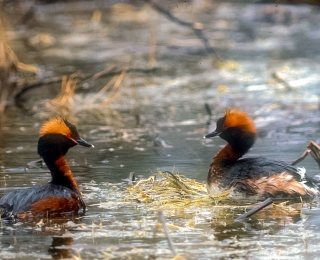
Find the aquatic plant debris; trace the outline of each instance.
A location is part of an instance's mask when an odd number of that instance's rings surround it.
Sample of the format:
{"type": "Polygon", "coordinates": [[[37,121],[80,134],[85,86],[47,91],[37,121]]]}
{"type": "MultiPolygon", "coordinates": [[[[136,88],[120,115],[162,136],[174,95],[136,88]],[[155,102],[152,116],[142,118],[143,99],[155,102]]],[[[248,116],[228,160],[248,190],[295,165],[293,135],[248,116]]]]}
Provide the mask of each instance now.
{"type": "Polygon", "coordinates": [[[183,175],[172,173],[168,171],[163,172],[159,171],[156,175],[150,177],[139,181],[133,186],[128,188],[126,192],[130,194],[125,200],[128,200],[140,202],[148,204],[151,208],[156,210],[161,209],[171,209],[188,207],[193,206],[213,206],[218,207],[219,205],[226,207],[231,206],[244,207],[248,208],[255,205],[252,201],[248,201],[240,200],[232,196],[232,188],[224,191],[208,195],[205,184],[187,178],[183,175]]]}
{"type": "MultiPolygon", "coordinates": [[[[124,3],[106,0],[102,6],[94,1],[62,1],[37,5],[41,1],[25,1],[32,3],[31,8],[26,10],[26,5],[17,5],[15,1],[4,1],[3,6],[29,11],[26,16],[12,15],[6,17],[17,25],[7,33],[21,61],[41,66],[41,73],[34,78],[19,77],[18,90],[20,105],[33,113],[32,117],[17,109],[9,113],[9,120],[3,122],[1,134],[3,142],[1,150],[2,194],[24,185],[37,185],[48,180],[46,169],[15,170],[26,161],[37,159],[36,148],[32,143],[38,123],[53,113],[44,106],[57,92],[63,76],[78,71],[78,87],[73,97],[74,105],[72,115],[82,122],[83,130],[97,147],[96,152],[75,154],[71,160],[74,171],[79,173],[79,181],[88,210],[82,219],[66,219],[60,224],[44,218],[45,232],[33,230],[35,223],[2,229],[0,259],[173,259],[162,227],[150,203],[124,199],[136,195],[125,192],[129,187],[124,179],[131,172],[146,179],[152,175],[147,171],[178,164],[180,172],[193,179],[201,173],[204,179],[213,153],[220,143],[200,140],[205,130],[206,115],[202,105],[207,102],[212,108],[211,119],[214,123],[218,115],[228,104],[251,111],[259,128],[259,151],[265,155],[289,161],[301,153],[307,137],[318,142],[319,109],[318,98],[319,94],[318,27],[320,17],[312,6],[297,6],[253,5],[239,2],[231,4],[214,1],[190,1],[168,2],[154,1],[180,20],[203,25],[203,34],[222,55],[221,59],[236,60],[238,69],[234,70],[217,68],[205,51],[203,44],[190,28],[180,26],[141,2],[126,1],[127,10],[115,8],[124,3]],[[96,95],[113,77],[117,78],[124,69],[127,73],[117,91],[122,97],[105,105],[101,102],[109,96],[113,83],[106,92],[96,95]],[[34,45],[32,38],[40,32],[49,35],[57,41],[51,46],[34,45]],[[59,246],[52,240],[52,250],[48,251],[52,234],[72,238],[72,244],[66,240],[59,246]],[[157,133],[171,148],[154,144],[152,139],[157,133]],[[291,85],[291,91],[273,77],[273,73],[291,85]],[[151,55],[157,59],[151,64],[151,55]],[[90,100],[90,106],[82,105],[90,100]],[[18,151],[17,145],[25,148],[18,151]],[[24,127],[25,131],[19,130],[19,126],[24,127]],[[141,151],[134,147],[146,149],[141,151]]],[[[284,212],[281,205],[264,209],[245,223],[232,223],[236,217],[249,210],[253,201],[242,207],[239,203],[232,207],[224,201],[216,204],[194,205],[163,210],[166,225],[177,253],[188,259],[316,259],[320,254],[319,212],[312,210],[304,212],[284,212]]],[[[308,157],[303,163],[310,174],[319,172],[308,157]]],[[[184,195],[176,194],[180,201],[184,195]]]]}
{"type": "MultiPolygon", "coordinates": [[[[32,232],[43,235],[53,235],[51,249],[60,253],[65,251],[70,258],[77,255],[80,259],[104,259],[108,257],[112,259],[127,259],[131,257],[135,259],[143,259],[153,256],[160,259],[172,259],[173,255],[185,257],[187,251],[192,257],[186,259],[194,259],[199,253],[198,246],[206,251],[204,255],[208,257],[218,257],[229,256],[233,251],[245,256],[250,252],[262,254],[261,247],[271,242],[269,238],[266,243],[262,238],[260,245],[255,241],[246,241],[248,230],[243,223],[233,224],[233,218],[250,208],[252,204],[244,206],[239,199],[227,197],[232,195],[232,190],[215,194],[210,198],[206,192],[205,184],[187,178],[180,174],[159,171],[149,178],[140,180],[133,186],[128,186],[127,182],[113,183],[89,181],[91,182],[80,184],[88,207],[88,213],[81,219],[60,219],[54,220],[44,218],[34,225],[32,232]],[[239,251],[235,250],[219,252],[220,247],[241,245],[243,248],[239,251]],[[159,219],[159,208],[163,208],[162,220],[159,219]],[[142,202],[141,198],[144,193],[149,199],[142,202]],[[168,238],[172,239],[170,243],[174,250],[168,248],[168,238]],[[167,199],[166,203],[159,203],[162,199],[167,199]],[[195,243],[195,239],[201,240],[200,244],[195,243]],[[96,214],[98,208],[104,209],[96,214]],[[155,239],[160,242],[153,244],[155,239]]],[[[300,213],[282,203],[259,212],[255,222],[251,222],[250,234],[261,235],[265,234],[277,238],[279,230],[285,226],[293,223],[289,216],[295,216],[300,213]],[[283,215],[283,219],[278,218],[283,215]]],[[[283,231],[292,243],[303,233],[297,225],[283,231]],[[289,233],[294,228],[294,234],[289,233]]],[[[14,226],[15,230],[3,229],[4,233],[14,231],[18,236],[18,245],[23,238],[19,235],[25,227],[14,226]]],[[[0,255],[10,254],[10,250],[4,250],[0,255]]],[[[24,258],[24,255],[15,254],[14,256],[24,258]]]]}
{"type": "Polygon", "coordinates": [[[65,117],[70,117],[70,115],[85,111],[89,112],[94,115],[100,116],[104,119],[110,111],[106,108],[106,104],[112,102],[122,95],[119,91],[119,89],[122,81],[126,74],[126,70],[123,70],[120,75],[116,75],[103,87],[92,97],[88,98],[84,98],[76,94],[76,90],[78,86],[79,73],[74,73],[68,77],[63,75],[62,80],[61,89],[58,95],[53,99],[45,104],[46,108],[54,114],[59,114],[65,117]]]}

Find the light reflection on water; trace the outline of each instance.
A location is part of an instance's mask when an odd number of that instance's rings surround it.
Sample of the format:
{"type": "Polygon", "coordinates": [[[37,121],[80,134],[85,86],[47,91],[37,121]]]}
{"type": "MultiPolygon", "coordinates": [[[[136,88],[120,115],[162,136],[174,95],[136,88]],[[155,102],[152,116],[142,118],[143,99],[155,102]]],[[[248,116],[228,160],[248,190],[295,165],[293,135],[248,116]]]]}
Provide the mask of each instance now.
{"type": "MultiPolygon", "coordinates": [[[[149,209],[145,204],[124,201],[127,184],[125,180],[132,171],[140,177],[148,177],[159,168],[163,170],[175,170],[199,181],[205,181],[208,166],[214,153],[225,143],[217,138],[207,142],[202,139],[204,124],[200,122],[193,125],[162,127],[154,127],[164,140],[173,147],[167,148],[156,145],[153,141],[154,135],[133,128],[125,130],[129,138],[119,137],[113,128],[107,133],[96,131],[90,135],[89,132],[99,127],[81,122],[79,132],[86,134],[86,139],[95,145],[95,149],[87,149],[80,147],[70,149],[67,158],[85,196],[88,207],[87,215],[80,219],[45,221],[47,230],[41,231],[35,224],[38,220],[12,228],[5,225],[1,239],[3,246],[10,244],[14,249],[4,249],[3,256],[10,252],[24,252],[21,257],[30,259],[34,256],[29,252],[36,252],[38,256],[50,254],[69,256],[80,254],[83,258],[100,257],[107,253],[119,258],[130,255],[139,259],[147,255],[166,257],[172,256],[165,237],[158,225],[157,212],[149,209]],[[62,239],[62,246],[51,247],[51,236],[65,236],[72,239],[62,239]],[[134,148],[143,147],[143,151],[134,148]],[[34,242],[27,244],[28,239],[34,242]],[[199,133],[196,129],[203,129],[199,133]]],[[[318,221],[314,213],[309,224],[308,220],[303,222],[299,211],[285,214],[265,210],[247,223],[234,223],[233,219],[242,214],[244,210],[207,208],[187,209],[165,211],[167,224],[171,224],[177,227],[170,230],[170,235],[179,253],[187,253],[193,258],[197,258],[200,252],[204,259],[230,257],[267,257],[270,253],[275,257],[280,254],[289,257],[299,254],[313,255],[318,252],[312,245],[319,240],[315,227],[318,221]],[[311,243],[312,250],[306,252],[306,243],[311,243]],[[297,248],[292,249],[293,242],[297,248]]],[[[1,180],[2,185],[1,194],[17,188],[46,183],[51,178],[45,168],[28,168],[28,160],[38,159],[35,149],[30,144],[29,140],[21,137],[20,133],[15,135],[16,130],[13,126],[10,130],[11,141],[29,149],[18,149],[7,155],[6,166],[1,171],[6,177],[1,180]],[[15,155],[24,159],[19,162],[15,160],[15,155]],[[9,168],[23,164],[25,167],[9,168]]],[[[250,152],[251,155],[264,155],[289,161],[295,160],[301,153],[307,141],[306,135],[312,139],[315,132],[307,129],[316,129],[316,125],[311,125],[304,131],[274,132],[258,139],[256,144],[250,152]],[[294,135],[294,142],[289,141],[294,135]]],[[[310,159],[302,162],[309,172],[318,171],[315,162],[310,159]]],[[[37,135],[32,128],[27,128],[26,133],[33,132],[32,139],[36,140],[37,135]]],[[[306,209],[303,219],[311,216],[306,209]]],[[[206,116],[204,110],[196,112],[206,116]]],[[[296,129],[303,129],[303,124],[296,129]]],[[[56,237],[52,243],[56,245],[56,237]]]]}
{"type": "MultiPolygon", "coordinates": [[[[211,39],[221,54],[238,61],[239,67],[237,71],[220,70],[213,68],[201,45],[190,46],[180,43],[177,37],[188,38],[188,32],[163,19],[158,23],[159,43],[157,47],[157,66],[161,69],[150,75],[135,75],[135,84],[140,116],[140,125],[136,126],[132,114],[132,97],[126,96],[111,107],[124,115],[120,121],[110,125],[88,113],[79,120],[78,128],[84,138],[95,145],[94,149],[79,147],[72,148],[66,157],[83,191],[88,207],[88,213],[81,219],[44,220],[46,228],[44,232],[36,224],[38,220],[13,226],[4,225],[1,231],[0,258],[43,259],[80,256],[84,259],[124,258],[145,259],[172,257],[166,238],[159,224],[157,212],[142,203],[125,201],[127,184],[125,180],[131,171],[141,178],[147,178],[158,169],[180,172],[201,182],[205,181],[211,157],[225,144],[221,139],[203,140],[202,136],[206,133],[207,115],[204,108],[206,102],[213,108],[213,122],[222,114],[225,108],[240,107],[253,116],[259,131],[259,137],[248,155],[265,156],[291,162],[300,156],[309,140],[319,141],[318,87],[319,83],[318,44],[310,49],[301,44],[301,35],[305,38],[305,28],[310,26],[308,34],[317,35],[319,16],[307,7],[289,7],[296,21],[288,27],[281,25],[256,21],[256,13],[264,14],[263,6],[243,6],[221,5],[205,13],[190,12],[203,22],[211,39]],[[271,75],[276,71],[291,83],[292,89],[288,90],[278,82],[273,82],[271,75]],[[157,134],[168,146],[153,141],[157,134]],[[216,35],[225,35],[224,40],[216,35]],[[270,35],[270,31],[281,32],[270,35]]],[[[170,210],[164,211],[170,234],[177,251],[191,259],[234,258],[268,259],[273,258],[313,258],[319,255],[319,221],[317,209],[282,213],[272,210],[264,210],[246,223],[234,223],[233,219],[243,213],[244,209],[205,207],[170,210]]],[[[133,56],[137,66],[149,62],[146,58],[149,54],[149,28],[145,29],[146,23],[122,21],[123,16],[107,15],[115,27],[110,27],[109,20],[103,22],[101,27],[89,27],[73,12],[66,14],[44,6],[40,9],[39,22],[56,40],[57,44],[42,50],[54,75],[72,73],[78,69],[97,72],[105,68],[106,64],[115,64],[121,68],[126,67],[129,55],[133,56]]],[[[51,179],[45,168],[31,168],[27,163],[38,159],[36,148],[39,128],[43,117],[29,117],[15,110],[1,126],[0,161],[0,196],[14,189],[43,184],[51,179]]],[[[49,86],[43,90],[29,93],[30,105],[35,114],[40,113],[47,95],[57,90],[49,86]],[[39,98],[41,104],[34,105],[39,98]]],[[[319,172],[316,163],[309,157],[299,164],[305,166],[309,175],[313,176],[319,172]]],[[[94,83],[88,82],[92,92],[106,83],[104,78],[94,83]]],[[[90,19],[92,13],[85,12],[81,19],[90,19]]],[[[23,58],[33,64],[33,54],[23,58]]],[[[26,53],[20,45],[16,53],[26,53]]],[[[125,92],[130,92],[125,84],[125,92]]],[[[186,10],[182,15],[189,15],[186,10]]]]}

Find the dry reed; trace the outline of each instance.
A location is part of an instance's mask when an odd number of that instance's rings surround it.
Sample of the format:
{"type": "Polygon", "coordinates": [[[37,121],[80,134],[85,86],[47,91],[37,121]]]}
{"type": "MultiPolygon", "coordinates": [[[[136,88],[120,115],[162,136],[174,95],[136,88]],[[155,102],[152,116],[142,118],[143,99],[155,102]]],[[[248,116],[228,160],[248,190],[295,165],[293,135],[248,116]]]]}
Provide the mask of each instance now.
{"type": "MultiPolygon", "coordinates": [[[[203,184],[179,174],[174,174],[170,172],[163,172],[159,171],[157,174],[147,179],[140,180],[133,186],[125,190],[129,194],[125,200],[130,201],[134,201],[147,204],[149,210],[176,210],[188,208],[192,211],[204,207],[223,212],[227,210],[242,212],[250,209],[257,205],[255,200],[247,200],[234,197],[231,189],[209,195],[206,190],[205,184],[203,184]]],[[[302,204],[287,205],[284,203],[279,203],[265,209],[255,214],[257,218],[269,218],[268,216],[275,218],[281,218],[284,216],[299,214],[302,204]]]]}
{"type": "Polygon", "coordinates": [[[46,103],[46,107],[48,108],[50,112],[66,117],[71,117],[81,112],[85,111],[94,114],[102,119],[110,116],[110,112],[107,106],[109,104],[121,97],[122,93],[120,89],[121,84],[126,74],[124,69],[121,74],[115,76],[91,98],[84,98],[77,94],[76,93],[79,78],[77,73],[70,75],[69,77],[65,76],[62,79],[61,89],[59,93],[55,98],[50,101],[46,103]]]}
{"type": "Polygon", "coordinates": [[[2,18],[2,14],[1,3],[0,6],[0,114],[2,114],[5,110],[8,105],[9,104],[13,103],[13,99],[15,95],[19,89],[19,85],[18,83],[21,79],[21,75],[17,72],[27,72],[36,73],[39,71],[36,67],[19,62],[18,58],[10,46],[5,29],[3,23],[2,18]]]}
{"type": "Polygon", "coordinates": [[[7,105],[10,101],[10,99],[14,91],[15,84],[11,81],[17,76],[18,68],[18,58],[9,46],[5,31],[1,19],[0,20],[0,113],[3,113],[7,105]]]}
{"type": "Polygon", "coordinates": [[[185,176],[168,172],[163,172],[159,171],[156,175],[145,180],[141,180],[135,185],[127,189],[127,193],[129,193],[127,200],[137,201],[149,204],[153,209],[169,209],[190,206],[196,206],[217,205],[218,203],[235,201],[232,198],[228,197],[232,190],[229,190],[219,193],[208,195],[206,189],[205,185],[194,180],[186,178],[185,176]],[[160,177],[160,180],[155,180],[160,177]]]}

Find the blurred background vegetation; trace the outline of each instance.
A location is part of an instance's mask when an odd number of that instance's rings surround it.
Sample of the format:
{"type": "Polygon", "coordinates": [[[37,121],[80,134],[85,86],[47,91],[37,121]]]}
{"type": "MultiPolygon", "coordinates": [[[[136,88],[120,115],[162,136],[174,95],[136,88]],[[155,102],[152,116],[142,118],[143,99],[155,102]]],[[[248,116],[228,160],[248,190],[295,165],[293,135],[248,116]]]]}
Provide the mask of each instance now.
{"type": "MultiPolygon", "coordinates": [[[[90,232],[73,232],[76,250],[89,259],[105,251],[105,245],[119,246],[119,252],[110,251],[119,258],[126,254],[134,258],[138,249],[144,248],[139,259],[169,257],[165,239],[156,239],[153,225],[158,222],[157,218],[137,195],[138,189],[131,189],[131,195],[119,191],[126,188],[128,174],[134,173],[140,178],[147,178],[159,170],[179,172],[200,182],[199,189],[203,189],[212,156],[226,143],[222,140],[205,140],[201,137],[215,127],[215,122],[226,108],[236,107],[246,111],[252,116],[258,129],[258,139],[248,155],[264,156],[291,162],[298,158],[310,140],[320,143],[319,85],[320,57],[320,9],[316,0],[294,1],[262,1],[169,0],[45,1],[0,1],[0,173],[1,195],[17,188],[46,183],[50,178],[47,169],[38,167],[36,146],[40,124],[52,115],[63,115],[76,123],[82,136],[95,145],[95,150],[73,149],[68,155],[68,161],[86,196],[90,210],[79,225],[88,225],[90,232]],[[95,220],[102,232],[93,233],[95,220]],[[121,243],[133,246],[125,250],[121,243]],[[125,204],[123,198],[133,199],[125,204]]],[[[289,225],[302,219],[300,210],[273,215],[268,211],[263,211],[256,227],[234,226],[233,219],[237,213],[232,208],[222,207],[196,208],[188,213],[183,205],[179,204],[180,209],[174,209],[167,214],[169,222],[181,227],[171,233],[178,248],[192,259],[201,255],[210,260],[212,256],[260,259],[279,258],[308,257],[312,259],[319,255],[317,229],[307,224],[289,225]]],[[[42,254],[47,258],[51,235],[39,236],[37,230],[25,231],[22,226],[21,231],[2,230],[1,245],[11,245],[0,251],[1,256],[14,258],[33,259],[42,254]]],[[[318,165],[310,155],[300,164],[306,167],[309,176],[319,173],[318,165]]],[[[143,187],[149,190],[153,183],[145,182],[143,187]]],[[[62,227],[59,235],[65,235],[68,228],[62,227]]],[[[158,190],[165,195],[161,185],[168,186],[163,180],[158,190]]],[[[150,199],[142,192],[143,199],[150,199]]],[[[109,256],[102,254],[101,259],[109,256]]],[[[319,221],[314,219],[316,227],[319,221]]]]}
{"type": "MultiPolygon", "coordinates": [[[[289,92],[296,87],[289,82],[291,78],[286,76],[288,69],[278,62],[279,68],[270,71],[268,78],[251,80],[243,78],[245,67],[244,62],[251,60],[253,64],[269,66],[271,61],[298,58],[311,58],[319,51],[316,42],[318,32],[311,24],[317,24],[318,1],[308,1],[308,5],[277,5],[284,2],[275,1],[270,4],[254,5],[237,1],[221,2],[206,0],[184,1],[98,1],[5,1],[1,2],[0,39],[0,111],[3,115],[6,109],[13,111],[17,108],[24,113],[45,118],[51,114],[85,117],[88,112],[103,121],[109,118],[119,118],[121,107],[128,107],[136,124],[140,123],[140,106],[144,99],[150,99],[149,95],[136,91],[141,87],[168,85],[172,79],[180,78],[178,91],[183,91],[184,86],[195,91],[213,87],[217,97],[222,93],[237,91],[239,83],[248,85],[267,80],[266,84],[261,84],[260,89],[276,89],[280,87],[289,92]],[[203,79],[208,75],[201,74],[207,71],[211,73],[211,78],[203,79]],[[110,110],[110,103],[117,101],[117,105],[110,110]],[[301,32],[308,27],[309,34],[301,32]],[[233,80],[238,77],[241,82],[233,80]]],[[[253,76],[258,77],[262,75],[257,71],[253,76]]]]}

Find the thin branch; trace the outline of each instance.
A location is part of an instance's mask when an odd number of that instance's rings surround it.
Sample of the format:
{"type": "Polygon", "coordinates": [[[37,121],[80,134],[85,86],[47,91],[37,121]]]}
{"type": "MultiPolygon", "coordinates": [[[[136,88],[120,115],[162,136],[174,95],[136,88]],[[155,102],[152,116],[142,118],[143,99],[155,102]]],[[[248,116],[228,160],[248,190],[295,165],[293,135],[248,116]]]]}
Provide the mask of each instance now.
{"type": "Polygon", "coordinates": [[[310,154],[313,159],[317,162],[319,169],[320,167],[320,146],[318,144],[311,140],[307,145],[306,148],[307,148],[299,158],[292,163],[292,165],[295,165],[303,160],[306,156],[310,154]]]}
{"type": "Polygon", "coordinates": [[[273,200],[270,198],[269,198],[264,201],[260,203],[255,207],[247,212],[243,214],[234,220],[236,222],[241,222],[245,220],[245,218],[247,218],[258,212],[269,205],[273,203],[273,200]]]}
{"type": "Polygon", "coordinates": [[[213,48],[214,47],[210,46],[208,38],[204,35],[202,28],[195,23],[184,21],[172,15],[171,13],[152,1],[150,0],[145,0],[146,4],[147,3],[154,9],[160,13],[164,15],[170,20],[182,26],[184,26],[190,28],[194,33],[202,42],[204,46],[206,51],[210,56],[214,55],[216,59],[220,61],[219,57],[216,52],[213,48]]]}
{"type": "Polygon", "coordinates": [[[309,155],[311,151],[310,149],[306,149],[303,153],[298,159],[291,163],[291,165],[295,165],[299,163],[300,162],[305,159],[305,157],[309,155]]]}
{"type": "Polygon", "coordinates": [[[291,91],[295,89],[285,80],[276,72],[273,72],[271,76],[286,88],[287,91],[291,91]]]}
{"type": "Polygon", "coordinates": [[[173,243],[170,236],[169,235],[166,225],[164,215],[162,210],[159,210],[158,213],[158,217],[159,221],[162,225],[165,235],[167,239],[168,245],[174,256],[176,256],[176,251],[174,247],[173,243]]]}
{"type": "Polygon", "coordinates": [[[208,103],[205,103],[205,109],[208,115],[208,119],[206,123],[207,129],[207,131],[210,125],[211,125],[212,115],[212,111],[208,103]]]}
{"type": "MultiPolygon", "coordinates": [[[[21,86],[20,85],[20,90],[16,93],[14,98],[16,104],[20,102],[23,95],[29,91],[38,88],[51,84],[63,82],[62,81],[63,76],[58,76],[54,77],[45,79],[29,84],[25,84],[21,86]]],[[[87,80],[92,79],[94,80],[98,78],[103,77],[111,76],[120,74],[124,71],[122,70],[114,70],[114,68],[110,68],[112,69],[106,69],[100,72],[93,74],[80,74],[80,73],[75,77],[78,79],[82,79],[86,81],[87,80]]],[[[127,74],[128,73],[132,72],[145,73],[145,74],[152,73],[158,70],[157,68],[145,69],[133,68],[129,68],[131,69],[126,69],[127,74]]]]}

